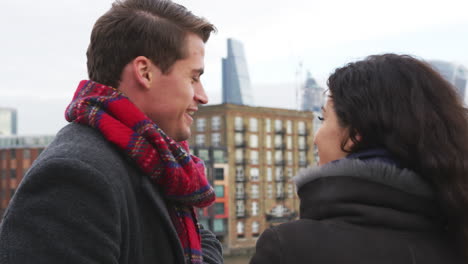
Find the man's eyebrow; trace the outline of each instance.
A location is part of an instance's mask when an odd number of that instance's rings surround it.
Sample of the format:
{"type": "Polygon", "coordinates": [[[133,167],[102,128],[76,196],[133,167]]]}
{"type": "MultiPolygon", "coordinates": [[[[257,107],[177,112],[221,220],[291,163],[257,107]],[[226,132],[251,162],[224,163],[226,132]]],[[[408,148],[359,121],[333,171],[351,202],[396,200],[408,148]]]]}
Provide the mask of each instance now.
{"type": "Polygon", "coordinates": [[[200,77],[204,72],[204,68],[198,68],[200,69],[196,69],[192,70],[192,73],[197,73],[200,77]]]}

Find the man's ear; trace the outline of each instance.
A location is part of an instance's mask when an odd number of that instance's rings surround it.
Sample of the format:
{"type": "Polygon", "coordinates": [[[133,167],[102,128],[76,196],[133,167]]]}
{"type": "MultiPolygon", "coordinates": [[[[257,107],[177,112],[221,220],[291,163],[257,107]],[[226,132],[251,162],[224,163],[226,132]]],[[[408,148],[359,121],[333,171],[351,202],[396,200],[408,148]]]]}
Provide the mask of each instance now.
{"type": "Polygon", "coordinates": [[[138,56],[132,61],[132,65],[134,77],[138,84],[139,84],[146,89],[149,89],[153,80],[154,76],[153,72],[153,67],[157,67],[146,57],[142,56],[138,56]]]}

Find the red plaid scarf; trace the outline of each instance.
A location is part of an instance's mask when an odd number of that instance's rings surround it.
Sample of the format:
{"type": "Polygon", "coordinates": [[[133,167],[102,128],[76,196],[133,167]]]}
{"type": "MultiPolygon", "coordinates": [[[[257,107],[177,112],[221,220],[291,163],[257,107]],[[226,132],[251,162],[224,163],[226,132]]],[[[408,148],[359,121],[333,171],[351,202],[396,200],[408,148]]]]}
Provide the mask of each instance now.
{"type": "Polygon", "coordinates": [[[170,205],[169,213],[183,247],[187,263],[202,263],[201,240],[193,206],[204,207],[211,205],[215,198],[213,189],[209,184],[205,175],[204,163],[198,158],[189,154],[188,145],[185,141],[178,143],[169,137],[152,121],[143,113],[124,95],[116,89],[90,81],[81,81],[72,101],[66,111],[66,121],[87,125],[100,131],[106,139],[114,144],[124,153],[133,160],[143,173],[149,176],[155,185],[160,186],[164,196],[170,205]]]}

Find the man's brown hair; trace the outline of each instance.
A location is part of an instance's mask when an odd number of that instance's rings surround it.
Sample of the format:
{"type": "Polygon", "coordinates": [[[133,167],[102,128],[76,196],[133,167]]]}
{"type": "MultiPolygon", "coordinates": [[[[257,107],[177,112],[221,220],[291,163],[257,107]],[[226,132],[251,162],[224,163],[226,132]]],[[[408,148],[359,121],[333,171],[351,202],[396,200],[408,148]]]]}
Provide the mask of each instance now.
{"type": "Polygon", "coordinates": [[[118,88],[120,77],[124,67],[135,58],[139,56],[145,56],[161,69],[162,73],[167,73],[176,61],[185,58],[185,39],[188,32],[198,35],[205,43],[209,38],[211,32],[216,31],[215,27],[205,19],[196,16],[184,7],[169,0],[117,0],[113,4],[111,9],[97,20],[93,28],[90,42],[87,52],[87,59],[88,74],[90,79],[102,84],[118,88]]]}

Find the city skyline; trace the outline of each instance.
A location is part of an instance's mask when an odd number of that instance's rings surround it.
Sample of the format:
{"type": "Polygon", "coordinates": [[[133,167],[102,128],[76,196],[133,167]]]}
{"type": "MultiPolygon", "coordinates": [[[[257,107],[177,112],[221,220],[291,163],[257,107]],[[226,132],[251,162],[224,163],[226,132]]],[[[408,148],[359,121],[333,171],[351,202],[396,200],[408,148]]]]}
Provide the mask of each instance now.
{"type": "MultiPolygon", "coordinates": [[[[325,1],[310,1],[292,0],[285,4],[281,1],[220,1],[210,0],[198,1],[176,0],[198,15],[206,17],[217,26],[219,32],[211,37],[206,46],[205,71],[202,80],[210,99],[210,104],[219,104],[221,100],[222,75],[221,59],[227,55],[225,44],[227,38],[235,38],[243,42],[248,63],[255,105],[260,106],[299,109],[295,94],[305,78],[305,71],[309,69],[319,85],[325,88],[326,78],[336,68],[371,54],[390,52],[410,54],[429,60],[441,60],[458,63],[468,66],[468,17],[466,13],[468,2],[460,0],[434,1],[407,1],[397,0],[386,6],[368,0],[346,1],[335,0],[325,1]]],[[[97,18],[110,8],[112,0],[94,1],[89,0],[75,1],[63,1],[51,0],[46,2],[5,0],[1,4],[3,13],[0,20],[5,38],[0,45],[0,69],[3,81],[0,87],[0,106],[18,108],[18,134],[48,134],[57,132],[66,122],[63,117],[65,108],[70,101],[79,81],[87,78],[85,55],[92,27],[97,18]]]]}

